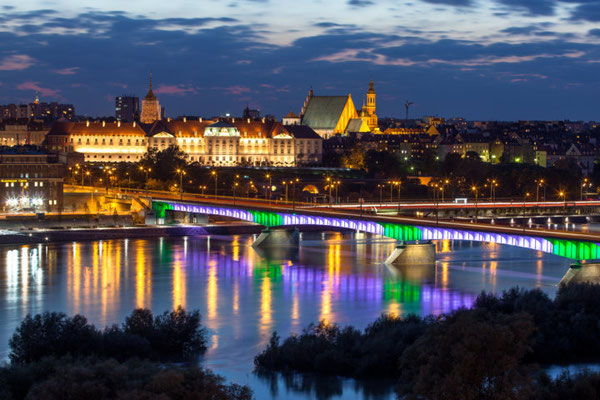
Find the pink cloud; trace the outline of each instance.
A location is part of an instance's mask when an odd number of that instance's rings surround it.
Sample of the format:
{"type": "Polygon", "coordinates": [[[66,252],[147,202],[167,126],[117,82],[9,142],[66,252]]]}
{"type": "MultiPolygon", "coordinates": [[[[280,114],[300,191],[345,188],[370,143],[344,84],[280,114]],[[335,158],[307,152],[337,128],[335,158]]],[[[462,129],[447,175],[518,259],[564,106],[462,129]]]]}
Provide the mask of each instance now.
{"type": "Polygon", "coordinates": [[[22,90],[31,90],[38,91],[42,96],[49,97],[60,97],[60,90],[54,89],[46,88],[39,86],[39,82],[34,82],[28,81],[30,82],[24,82],[18,85],[17,84],[17,89],[22,90]]]}
{"type": "Polygon", "coordinates": [[[240,95],[244,93],[250,93],[251,89],[248,87],[237,85],[233,85],[235,86],[231,86],[223,88],[223,89],[226,93],[231,94],[240,95]]]}
{"type": "Polygon", "coordinates": [[[62,75],[72,75],[77,73],[77,71],[81,68],[77,67],[69,67],[67,68],[53,70],[54,73],[62,75]]]}
{"type": "Polygon", "coordinates": [[[197,92],[195,88],[183,85],[161,85],[153,91],[158,94],[175,95],[183,96],[189,93],[196,94],[197,92]]]}
{"type": "Polygon", "coordinates": [[[35,60],[31,57],[27,55],[11,55],[4,58],[0,61],[0,70],[4,71],[15,70],[23,70],[28,68],[34,64],[35,60]]]}
{"type": "Polygon", "coordinates": [[[128,88],[128,85],[123,83],[117,82],[109,82],[108,84],[112,86],[114,86],[119,87],[124,89],[128,88]]]}

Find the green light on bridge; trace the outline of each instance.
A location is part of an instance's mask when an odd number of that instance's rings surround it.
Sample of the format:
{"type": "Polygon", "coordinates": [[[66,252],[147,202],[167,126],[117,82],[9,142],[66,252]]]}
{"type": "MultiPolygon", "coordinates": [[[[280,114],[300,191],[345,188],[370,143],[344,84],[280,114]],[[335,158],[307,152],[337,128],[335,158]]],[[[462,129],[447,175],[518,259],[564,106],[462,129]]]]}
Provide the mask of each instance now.
{"type": "Polygon", "coordinates": [[[572,259],[579,260],[587,260],[600,259],[600,246],[594,243],[588,242],[573,241],[560,239],[552,239],[548,239],[553,245],[553,254],[572,259]]]}
{"type": "Polygon", "coordinates": [[[163,218],[164,220],[165,216],[166,210],[171,210],[173,209],[173,205],[169,203],[165,202],[152,201],[152,208],[155,212],[156,216],[156,218],[163,218]]]}
{"type": "Polygon", "coordinates": [[[404,241],[409,241],[422,240],[423,236],[422,231],[418,227],[388,223],[381,223],[384,229],[384,236],[392,238],[397,240],[404,241]]]}
{"type": "Polygon", "coordinates": [[[269,212],[252,210],[248,210],[254,217],[254,222],[261,225],[269,227],[274,227],[283,225],[283,217],[280,215],[275,213],[269,212]]]}

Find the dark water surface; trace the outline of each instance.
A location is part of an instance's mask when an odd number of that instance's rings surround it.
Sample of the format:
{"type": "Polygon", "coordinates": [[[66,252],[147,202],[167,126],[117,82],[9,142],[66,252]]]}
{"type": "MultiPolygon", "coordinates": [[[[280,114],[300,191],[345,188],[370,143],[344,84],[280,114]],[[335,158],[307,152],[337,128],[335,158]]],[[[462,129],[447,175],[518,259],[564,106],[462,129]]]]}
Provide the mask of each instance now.
{"type": "Polygon", "coordinates": [[[293,332],[300,332],[307,324],[321,320],[364,327],[382,313],[407,314],[438,314],[463,306],[470,306],[480,291],[500,291],[516,285],[526,288],[538,287],[553,296],[558,283],[568,267],[569,260],[535,251],[488,243],[439,241],[437,265],[397,269],[385,266],[383,262],[394,249],[394,240],[366,234],[328,232],[303,234],[300,249],[294,252],[260,254],[251,247],[253,236],[201,237],[110,240],[93,242],[0,246],[0,354],[5,360],[8,353],[8,339],[26,314],[60,310],[68,314],[82,313],[98,326],[121,322],[135,307],[147,307],[158,313],[181,304],[188,309],[199,309],[210,332],[210,343],[203,364],[233,382],[251,385],[257,399],[357,398],[394,399],[393,385],[382,382],[359,382],[349,379],[318,379],[308,376],[259,376],[253,372],[253,357],[264,348],[274,330],[284,337],[293,332]]]}

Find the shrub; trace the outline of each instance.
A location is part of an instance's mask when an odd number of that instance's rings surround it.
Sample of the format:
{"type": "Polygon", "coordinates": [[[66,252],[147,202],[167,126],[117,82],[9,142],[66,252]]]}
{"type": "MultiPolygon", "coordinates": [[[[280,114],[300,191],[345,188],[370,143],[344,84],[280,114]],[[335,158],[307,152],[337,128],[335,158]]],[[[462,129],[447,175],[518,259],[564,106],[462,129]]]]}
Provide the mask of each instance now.
{"type": "Polygon", "coordinates": [[[180,306],[177,310],[154,317],[150,310],[140,309],[134,310],[121,326],[116,325],[100,330],[88,323],[87,319],[80,315],[69,317],[62,313],[46,313],[33,316],[27,315],[9,341],[10,351],[9,357],[12,363],[24,364],[40,360],[45,357],[61,357],[67,355],[76,357],[94,355],[101,357],[113,357],[119,360],[124,360],[134,357],[158,360],[183,361],[197,356],[206,349],[206,332],[201,326],[201,318],[198,311],[187,312],[180,306]]]}
{"type": "Polygon", "coordinates": [[[81,358],[66,357],[61,359],[47,358],[26,364],[14,364],[0,368],[0,397],[13,400],[30,399],[59,400],[102,400],[115,399],[119,400],[182,399],[209,400],[250,400],[253,394],[248,387],[231,384],[225,384],[223,378],[199,367],[163,366],[151,362],[132,359],[122,363],[113,359],[81,358]]]}

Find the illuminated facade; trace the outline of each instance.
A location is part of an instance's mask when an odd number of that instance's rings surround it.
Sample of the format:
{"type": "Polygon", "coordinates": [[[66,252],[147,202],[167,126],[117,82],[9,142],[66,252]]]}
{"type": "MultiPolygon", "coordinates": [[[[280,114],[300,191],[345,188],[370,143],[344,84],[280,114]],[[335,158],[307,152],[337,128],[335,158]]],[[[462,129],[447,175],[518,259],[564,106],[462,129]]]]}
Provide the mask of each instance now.
{"type": "Polygon", "coordinates": [[[319,165],[322,160],[322,138],[308,127],[300,125],[284,125],[272,120],[231,119],[223,120],[184,120],[157,120],[150,124],[128,123],[83,122],[79,123],[57,122],[53,125],[48,135],[48,146],[50,151],[83,154],[85,162],[135,162],[140,160],[149,148],[165,149],[172,145],[177,145],[187,156],[189,161],[212,166],[234,166],[238,165],[255,166],[271,165],[276,166],[319,165]]]}
{"type": "Polygon", "coordinates": [[[149,87],[149,91],[145,97],[142,101],[142,105],[140,119],[140,123],[152,123],[156,121],[161,119],[161,108],[158,100],[154,94],[152,90],[152,76],[150,75],[149,87]]]}
{"type": "Polygon", "coordinates": [[[63,183],[66,171],[64,165],[57,162],[56,156],[30,150],[21,151],[16,147],[0,155],[0,206],[3,211],[57,211],[63,208],[63,183]]]}
{"type": "Polygon", "coordinates": [[[371,79],[366,98],[366,104],[360,112],[357,110],[350,94],[343,96],[315,96],[313,90],[311,89],[303,105],[300,115],[300,123],[308,126],[324,138],[351,133],[372,132],[379,132],[378,119],[376,113],[376,95],[373,82],[371,79]]]}

